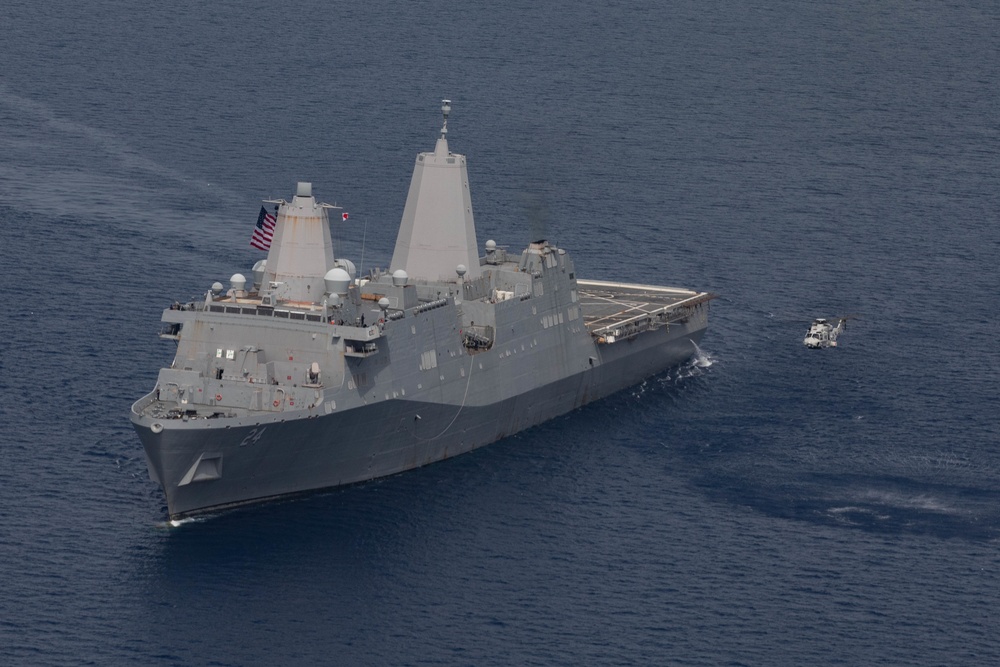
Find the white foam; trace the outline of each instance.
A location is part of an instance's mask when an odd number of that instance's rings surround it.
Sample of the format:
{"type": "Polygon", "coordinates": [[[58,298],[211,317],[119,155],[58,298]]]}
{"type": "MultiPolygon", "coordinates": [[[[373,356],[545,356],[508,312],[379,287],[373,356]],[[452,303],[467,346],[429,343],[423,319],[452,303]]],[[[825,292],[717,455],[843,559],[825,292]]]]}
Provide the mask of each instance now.
{"type": "Polygon", "coordinates": [[[872,509],[858,506],[845,506],[843,507],[834,507],[827,510],[828,514],[836,515],[853,514],[862,514],[871,516],[879,520],[886,520],[890,518],[890,515],[879,513],[872,509]]]}
{"type": "Polygon", "coordinates": [[[201,521],[202,519],[195,517],[189,517],[181,519],[172,519],[156,523],[156,528],[168,530],[178,528],[184,525],[201,521]]]}
{"type": "Polygon", "coordinates": [[[949,514],[958,513],[955,509],[939,499],[925,494],[910,496],[898,493],[871,490],[862,495],[864,501],[907,509],[914,509],[949,514]]]}
{"type": "Polygon", "coordinates": [[[714,359],[697,345],[697,344],[692,341],[695,349],[695,354],[691,362],[695,366],[699,368],[706,368],[711,367],[714,363],[714,359]]]}

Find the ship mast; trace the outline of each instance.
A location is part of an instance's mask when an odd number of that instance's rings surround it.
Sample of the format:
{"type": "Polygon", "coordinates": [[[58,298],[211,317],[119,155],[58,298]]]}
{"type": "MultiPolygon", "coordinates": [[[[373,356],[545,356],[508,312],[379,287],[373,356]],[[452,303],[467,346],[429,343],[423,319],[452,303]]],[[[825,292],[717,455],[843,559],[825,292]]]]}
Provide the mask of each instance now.
{"type": "Polygon", "coordinates": [[[334,267],[334,254],[327,209],[329,205],[318,203],[312,193],[312,183],[298,182],[295,197],[289,202],[280,201],[276,221],[274,236],[267,259],[265,281],[261,288],[262,293],[272,294],[276,300],[309,303],[318,303],[322,300],[325,289],[323,278],[328,271],[334,267]]]}
{"type": "Polygon", "coordinates": [[[465,155],[450,153],[447,142],[448,120],[451,109],[450,100],[442,100],[443,124],[433,152],[420,153],[417,157],[391,263],[391,270],[404,269],[411,278],[430,281],[454,281],[458,265],[466,267],[465,279],[480,278],[479,258],[465,155]]]}

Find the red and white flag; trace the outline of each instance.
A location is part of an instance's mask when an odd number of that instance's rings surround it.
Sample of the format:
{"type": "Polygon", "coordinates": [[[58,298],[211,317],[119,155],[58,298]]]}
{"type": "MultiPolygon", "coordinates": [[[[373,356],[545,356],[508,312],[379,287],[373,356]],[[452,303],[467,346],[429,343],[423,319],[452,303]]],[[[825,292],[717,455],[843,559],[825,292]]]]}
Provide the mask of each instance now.
{"type": "Polygon", "coordinates": [[[270,213],[262,206],[251,238],[250,245],[255,248],[265,251],[269,249],[272,241],[274,228],[276,221],[274,214],[270,213]]]}
{"type": "Polygon", "coordinates": [[[342,215],[342,221],[347,221],[349,216],[347,212],[343,212],[342,215]]]}

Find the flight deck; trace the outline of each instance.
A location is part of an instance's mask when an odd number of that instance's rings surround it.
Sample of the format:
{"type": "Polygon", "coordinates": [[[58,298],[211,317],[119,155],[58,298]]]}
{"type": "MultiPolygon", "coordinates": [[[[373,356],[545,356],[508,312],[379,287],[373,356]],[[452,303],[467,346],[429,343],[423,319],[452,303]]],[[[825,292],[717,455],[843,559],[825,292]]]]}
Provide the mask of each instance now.
{"type": "Polygon", "coordinates": [[[715,298],[714,294],[683,289],[636,284],[587,280],[577,280],[580,302],[585,324],[591,334],[601,342],[611,343],[661,325],[684,321],[691,313],[693,309],[715,298]]]}

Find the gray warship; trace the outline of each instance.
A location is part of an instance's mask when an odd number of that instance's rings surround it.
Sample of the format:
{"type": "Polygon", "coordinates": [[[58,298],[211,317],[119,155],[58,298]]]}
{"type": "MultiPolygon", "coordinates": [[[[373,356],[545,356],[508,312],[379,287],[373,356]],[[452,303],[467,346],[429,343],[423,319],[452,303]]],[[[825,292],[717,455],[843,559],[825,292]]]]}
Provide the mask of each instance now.
{"type": "Polygon", "coordinates": [[[161,369],[153,391],[132,404],[130,418],[144,446],[150,477],[163,488],[170,519],[391,475],[452,457],[496,441],[635,384],[692,358],[706,329],[710,294],[686,289],[579,279],[569,253],[544,239],[515,254],[489,240],[479,256],[465,156],[450,152],[447,138],[450,103],[444,101],[444,123],[433,151],[417,155],[390,267],[358,276],[353,263],[336,256],[329,223],[330,205],[318,202],[309,183],[299,183],[292,201],[264,200],[277,208],[268,256],[253,267],[252,283],[235,273],[228,289],[216,282],[200,301],[172,305],[163,311],[161,337],[177,341],[176,355],[170,367],[161,369]]]}

